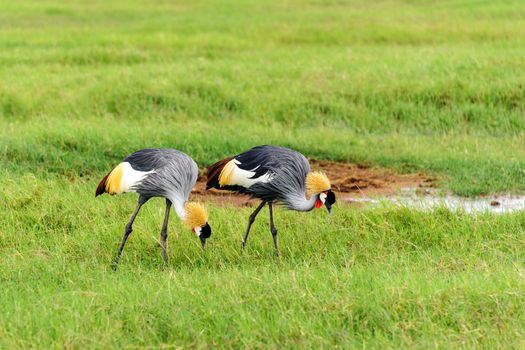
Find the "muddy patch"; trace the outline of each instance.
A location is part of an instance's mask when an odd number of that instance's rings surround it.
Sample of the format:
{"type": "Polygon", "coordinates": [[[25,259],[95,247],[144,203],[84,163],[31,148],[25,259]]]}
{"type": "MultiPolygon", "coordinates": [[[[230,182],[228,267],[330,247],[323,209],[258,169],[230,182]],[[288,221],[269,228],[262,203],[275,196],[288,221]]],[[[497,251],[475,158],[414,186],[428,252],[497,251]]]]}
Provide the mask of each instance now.
{"type": "Polygon", "coordinates": [[[198,198],[203,201],[207,201],[212,202],[220,206],[232,205],[237,206],[250,206],[260,201],[256,199],[252,199],[245,195],[237,194],[232,192],[226,191],[219,191],[214,189],[206,190],[206,182],[205,178],[199,178],[199,179],[196,185],[193,189],[192,194],[198,198]]]}
{"type": "Polygon", "coordinates": [[[394,195],[404,188],[432,188],[437,186],[438,179],[421,173],[411,174],[400,174],[390,169],[376,168],[361,164],[354,164],[325,161],[311,160],[313,170],[321,170],[325,172],[331,180],[334,190],[340,193],[363,197],[394,195]]]}
{"type": "MultiPolygon", "coordinates": [[[[438,179],[421,173],[413,174],[399,174],[392,170],[372,167],[361,164],[342,163],[329,161],[310,160],[312,169],[324,171],[331,180],[333,188],[336,192],[340,200],[346,202],[355,202],[356,199],[361,199],[382,196],[392,196],[407,188],[416,188],[422,191],[427,191],[424,189],[436,187],[438,179]]],[[[192,192],[203,201],[211,201],[218,205],[250,206],[259,201],[245,196],[236,194],[225,191],[211,190],[206,190],[206,170],[200,172],[199,179],[192,192]]]]}

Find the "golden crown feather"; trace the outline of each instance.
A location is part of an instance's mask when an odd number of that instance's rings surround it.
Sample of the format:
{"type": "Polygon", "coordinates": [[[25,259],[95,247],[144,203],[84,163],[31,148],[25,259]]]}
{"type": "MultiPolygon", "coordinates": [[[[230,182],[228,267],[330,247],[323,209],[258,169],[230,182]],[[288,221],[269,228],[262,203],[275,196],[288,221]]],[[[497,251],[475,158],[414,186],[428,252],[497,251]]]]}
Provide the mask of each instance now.
{"type": "Polygon", "coordinates": [[[204,205],[200,203],[193,202],[189,202],[185,204],[186,217],[183,222],[190,228],[199,227],[204,226],[208,221],[208,217],[204,205]]]}
{"type": "Polygon", "coordinates": [[[331,185],[330,181],[326,175],[322,172],[318,171],[313,171],[315,172],[311,172],[307,175],[306,182],[307,194],[312,195],[317,194],[331,189],[331,185]]]}

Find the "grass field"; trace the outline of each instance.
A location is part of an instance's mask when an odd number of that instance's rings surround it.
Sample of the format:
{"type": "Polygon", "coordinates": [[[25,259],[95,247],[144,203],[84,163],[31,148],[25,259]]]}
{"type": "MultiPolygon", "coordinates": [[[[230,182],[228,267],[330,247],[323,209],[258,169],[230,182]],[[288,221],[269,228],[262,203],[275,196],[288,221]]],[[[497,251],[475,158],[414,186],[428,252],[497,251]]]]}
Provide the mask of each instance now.
{"type": "Polygon", "coordinates": [[[117,273],[109,265],[136,200],[134,196],[93,198],[98,179],[127,154],[144,147],[172,147],[185,151],[203,166],[257,144],[269,143],[292,147],[314,158],[364,163],[409,172],[421,171],[441,178],[440,187],[464,196],[525,190],[525,5],[519,1],[309,1],[141,1],[33,1],[0,3],[0,348],[107,348],[112,347],[237,348],[453,348],[523,348],[525,344],[525,213],[468,215],[440,209],[428,212],[397,208],[359,209],[339,204],[331,217],[320,211],[307,214],[277,211],[283,258],[274,258],[266,211],[256,225],[247,252],[240,252],[240,240],[250,209],[209,206],[213,235],[206,252],[201,252],[198,241],[173,217],[169,228],[169,271],[161,271],[158,237],[163,213],[162,200],[151,201],[138,218],[117,273]]]}

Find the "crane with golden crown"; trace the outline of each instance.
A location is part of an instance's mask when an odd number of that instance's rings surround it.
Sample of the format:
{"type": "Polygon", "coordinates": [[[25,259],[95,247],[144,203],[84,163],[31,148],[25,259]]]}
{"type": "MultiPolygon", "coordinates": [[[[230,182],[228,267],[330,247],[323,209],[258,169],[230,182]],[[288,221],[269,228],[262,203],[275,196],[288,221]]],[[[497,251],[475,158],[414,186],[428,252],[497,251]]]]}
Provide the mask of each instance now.
{"type": "Polygon", "coordinates": [[[265,204],[268,203],[270,218],[270,229],[277,255],[280,255],[277,237],[277,232],[273,220],[273,203],[280,203],[290,210],[303,211],[309,211],[315,208],[320,208],[324,205],[329,213],[336,200],[335,194],[331,189],[330,181],[323,172],[311,172],[308,160],[301,154],[288,148],[265,145],[253,148],[236,156],[227,158],[217,162],[208,169],[207,180],[207,189],[213,188],[221,190],[228,190],[249,195],[262,200],[260,204],[250,216],[248,224],[242,244],[243,249],[245,247],[251,227],[256,217],[265,204]]]}
{"type": "Polygon", "coordinates": [[[123,238],[114,261],[114,266],[116,267],[127,239],[131,232],[133,223],[141,207],[152,197],[162,197],[166,199],[166,211],[160,235],[162,250],[163,269],[166,263],[167,229],[171,205],[173,205],[177,214],[184,224],[194,232],[200,239],[203,250],[207,240],[211,235],[211,229],[208,223],[208,218],[204,206],[198,203],[188,201],[190,192],[195,184],[198,176],[198,167],[191,157],[174,149],[142,149],[128,156],[101,180],[96,191],[96,196],[106,193],[113,195],[129,192],[137,192],[139,196],[137,206],[126,226],[123,238]]]}

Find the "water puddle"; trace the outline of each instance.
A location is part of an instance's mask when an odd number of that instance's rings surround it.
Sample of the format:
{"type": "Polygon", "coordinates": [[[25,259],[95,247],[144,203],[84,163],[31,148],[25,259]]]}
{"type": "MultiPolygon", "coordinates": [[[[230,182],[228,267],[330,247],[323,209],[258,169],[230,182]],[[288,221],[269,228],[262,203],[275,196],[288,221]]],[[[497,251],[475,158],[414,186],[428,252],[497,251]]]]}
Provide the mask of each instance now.
{"type": "Polygon", "coordinates": [[[461,197],[449,194],[440,194],[435,191],[429,191],[425,194],[420,194],[413,188],[404,188],[397,195],[377,197],[365,197],[367,196],[354,197],[344,194],[341,199],[345,202],[352,203],[356,203],[364,205],[377,206],[392,204],[402,207],[413,208],[424,210],[429,210],[438,207],[445,207],[452,211],[461,210],[468,213],[490,212],[496,214],[507,213],[525,209],[525,195],[508,195],[502,194],[483,197],[469,198],[461,197]]]}

